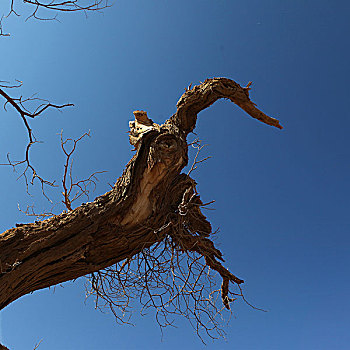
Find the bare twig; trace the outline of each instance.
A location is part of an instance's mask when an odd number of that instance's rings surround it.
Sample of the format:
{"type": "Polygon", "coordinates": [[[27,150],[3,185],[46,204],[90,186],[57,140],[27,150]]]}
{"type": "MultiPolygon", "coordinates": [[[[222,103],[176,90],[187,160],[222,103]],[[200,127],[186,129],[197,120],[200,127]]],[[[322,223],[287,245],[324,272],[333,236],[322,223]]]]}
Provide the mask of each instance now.
{"type": "Polygon", "coordinates": [[[43,340],[42,338],[35,346],[33,349],[34,350],[38,349],[43,340]]]}
{"type": "Polygon", "coordinates": [[[229,290],[229,282],[238,287],[243,281],[224,268],[218,260],[222,260],[221,252],[215,248],[213,243],[205,237],[209,235],[206,231],[211,230],[210,225],[203,215],[199,218],[198,207],[203,205],[199,198],[193,181],[191,186],[185,192],[182,200],[177,209],[160,228],[154,230],[159,236],[159,242],[149,248],[145,248],[139,253],[131,256],[122,262],[93,274],[89,277],[90,287],[87,291],[87,296],[94,295],[96,308],[102,310],[109,309],[119,323],[129,323],[133,307],[132,301],[136,299],[141,303],[141,314],[145,314],[150,308],[154,310],[156,320],[161,329],[174,325],[176,316],[184,316],[190,323],[200,338],[204,343],[206,336],[213,339],[226,336],[222,327],[223,319],[230,317],[231,313],[229,304],[239,297],[245,300],[241,289],[234,291],[229,290]],[[218,276],[222,277],[222,285],[220,290],[218,284],[218,276]],[[225,309],[229,310],[228,314],[223,313],[225,309]]]}
{"type": "Polygon", "coordinates": [[[2,25],[4,17],[4,15],[2,15],[0,21],[0,36],[5,36],[3,37],[7,36],[11,36],[10,35],[9,33],[5,33],[3,30],[3,25],[2,25]]]}
{"type": "Polygon", "coordinates": [[[32,146],[39,142],[34,135],[29,123],[28,117],[33,119],[39,116],[46,110],[50,108],[58,109],[59,110],[65,107],[74,106],[70,103],[59,105],[53,104],[46,100],[39,98],[34,95],[28,98],[18,97],[12,97],[4,90],[7,89],[21,88],[22,82],[16,80],[16,84],[11,84],[2,80],[0,83],[0,95],[6,100],[3,106],[5,111],[7,111],[7,104],[13,107],[19,115],[23,122],[28,136],[28,142],[25,149],[25,156],[23,160],[11,160],[10,155],[7,155],[7,163],[0,164],[3,165],[12,166],[15,171],[19,166],[24,165],[24,169],[18,178],[24,178],[28,194],[29,192],[29,184],[33,185],[36,178],[38,180],[41,186],[44,196],[48,199],[45,193],[44,188],[45,185],[51,186],[55,186],[54,181],[48,181],[38,174],[31,162],[30,157],[30,151],[32,146]],[[33,102],[37,105],[31,111],[28,106],[28,104],[32,104],[33,102]]]}
{"type": "Polygon", "coordinates": [[[23,210],[21,209],[19,203],[18,206],[18,210],[27,216],[32,217],[36,217],[37,220],[42,220],[46,218],[50,217],[54,215],[53,208],[48,212],[44,211],[45,212],[38,213],[34,211],[34,204],[30,205],[27,205],[26,210],[23,210]]]}
{"type": "MultiPolygon", "coordinates": [[[[65,1],[57,0],[48,1],[36,0],[23,0],[24,5],[25,4],[29,6],[27,7],[32,9],[29,15],[27,15],[26,20],[32,18],[43,21],[54,20],[58,20],[57,17],[58,13],[75,12],[83,12],[86,17],[89,12],[99,12],[106,8],[110,7],[109,0],[69,0],[65,1]],[[52,16],[47,16],[46,14],[47,12],[55,14],[52,16]]],[[[9,36],[9,34],[3,32],[2,25],[2,21],[8,17],[13,14],[19,18],[20,14],[15,8],[15,0],[10,0],[10,6],[9,11],[6,16],[2,15],[0,22],[0,36],[9,36]]]]}
{"type": "Polygon", "coordinates": [[[206,157],[202,159],[198,160],[198,157],[202,149],[207,146],[206,144],[202,145],[202,141],[198,139],[195,139],[194,141],[189,144],[190,145],[195,149],[197,150],[192,164],[190,169],[187,174],[188,175],[190,175],[193,171],[197,169],[197,165],[211,158],[211,156],[206,157]]]}
{"type": "Polygon", "coordinates": [[[73,162],[72,156],[76,149],[78,143],[85,137],[90,137],[90,131],[85,133],[76,140],[70,138],[63,140],[63,130],[60,134],[61,142],[61,148],[66,157],[62,182],[63,190],[62,194],[64,198],[62,202],[69,211],[72,210],[72,203],[78,199],[82,196],[89,198],[90,188],[92,185],[93,189],[93,192],[96,187],[96,181],[98,181],[96,175],[106,172],[104,171],[97,171],[90,175],[87,179],[76,181],[73,180],[72,172],[73,162]],[[68,143],[73,143],[69,151],[68,149],[68,143]]]}

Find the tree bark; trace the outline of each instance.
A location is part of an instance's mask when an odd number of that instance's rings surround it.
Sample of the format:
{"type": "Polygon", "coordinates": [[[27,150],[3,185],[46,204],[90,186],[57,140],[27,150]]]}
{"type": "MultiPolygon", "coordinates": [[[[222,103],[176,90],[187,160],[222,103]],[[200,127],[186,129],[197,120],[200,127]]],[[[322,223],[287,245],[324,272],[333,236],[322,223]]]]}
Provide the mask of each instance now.
{"type": "MultiPolygon", "coordinates": [[[[225,78],[215,78],[207,80],[184,93],[177,104],[177,112],[162,125],[157,125],[142,111],[135,111],[135,121],[130,123],[130,141],[136,148],[136,154],[127,165],[122,175],[117,181],[112,190],[97,198],[92,203],[85,203],[73,210],[52,217],[46,220],[29,224],[18,224],[0,235],[0,310],[21,296],[37,290],[55,285],[105,268],[134,255],[160,241],[167,235],[172,216],[178,210],[186,195],[192,191],[194,181],[189,176],[180,173],[188,161],[186,136],[194,130],[198,113],[223,97],[231,100],[253,117],[267,124],[281,128],[278,121],[267,116],[256,108],[249,98],[249,87],[243,88],[233,81],[225,78]]],[[[233,275],[221,265],[222,255],[208,238],[211,232],[211,226],[199,209],[199,205],[193,208],[186,224],[192,233],[182,238],[183,249],[196,252],[204,256],[206,263],[223,277],[223,289],[227,287],[229,281],[239,284],[244,281],[233,275]]],[[[196,201],[201,203],[198,195],[196,201]]]]}

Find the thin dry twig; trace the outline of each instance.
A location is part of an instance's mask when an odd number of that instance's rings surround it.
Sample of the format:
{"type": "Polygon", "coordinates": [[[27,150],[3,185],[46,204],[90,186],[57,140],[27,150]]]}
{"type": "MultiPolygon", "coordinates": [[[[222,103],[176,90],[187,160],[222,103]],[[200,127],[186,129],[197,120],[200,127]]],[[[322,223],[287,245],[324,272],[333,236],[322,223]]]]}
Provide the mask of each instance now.
{"type": "Polygon", "coordinates": [[[145,314],[152,308],[155,312],[156,320],[161,329],[174,325],[176,316],[180,315],[186,317],[199,336],[203,340],[203,332],[212,338],[217,338],[225,335],[220,325],[223,317],[223,306],[216,303],[220,298],[220,289],[216,288],[216,278],[202,257],[190,252],[183,252],[172,239],[169,235],[162,243],[149,249],[145,249],[139,254],[112,268],[108,268],[92,275],[90,279],[91,287],[90,293],[95,295],[96,308],[103,309],[107,308],[112,311],[117,321],[123,323],[129,323],[132,310],[132,303],[134,299],[139,300],[141,307],[141,314],[145,314]]]}
{"type": "Polygon", "coordinates": [[[35,346],[33,349],[34,350],[38,349],[43,340],[42,338],[35,346]]]}
{"type": "Polygon", "coordinates": [[[197,169],[198,164],[202,163],[211,158],[211,156],[206,157],[202,159],[198,160],[199,155],[203,148],[207,146],[207,144],[202,144],[202,142],[200,139],[196,139],[188,145],[192,146],[192,147],[197,150],[192,164],[190,169],[187,174],[188,175],[190,175],[193,171],[197,169]]]}
{"type": "Polygon", "coordinates": [[[52,104],[51,102],[37,97],[35,94],[28,98],[18,97],[12,97],[4,90],[20,88],[23,85],[21,81],[16,80],[16,84],[11,84],[5,81],[0,81],[0,94],[5,100],[3,107],[6,112],[8,104],[9,105],[14,108],[19,115],[23,122],[28,136],[28,142],[26,146],[24,159],[14,161],[10,158],[10,154],[7,154],[7,163],[0,164],[3,165],[11,166],[15,172],[19,166],[23,165],[24,169],[18,178],[23,178],[25,182],[27,193],[29,193],[29,184],[33,185],[36,178],[39,182],[44,196],[50,201],[45,192],[44,187],[45,185],[52,186],[56,186],[54,182],[45,179],[38,174],[30,159],[30,151],[33,145],[40,142],[36,138],[30,126],[28,118],[34,119],[39,116],[45,111],[50,108],[53,108],[59,110],[66,107],[73,106],[73,104],[69,103],[61,105],[52,104]]]}
{"type": "Polygon", "coordinates": [[[31,217],[35,217],[38,220],[44,220],[42,219],[48,218],[55,215],[53,211],[54,207],[54,206],[52,207],[50,211],[44,211],[40,213],[36,212],[34,209],[34,204],[30,205],[27,205],[26,209],[24,210],[21,209],[19,203],[18,205],[18,209],[19,211],[27,216],[31,217]]]}
{"type": "MultiPolygon", "coordinates": [[[[57,0],[44,1],[34,0],[23,0],[23,3],[32,9],[29,14],[26,18],[26,21],[32,18],[37,20],[44,21],[57,20],[58,13],[75,12],[83,12],[87,18],[88,12],[99,12],[106,8],[111,7],[109,0],[69,0],[65,1],[57,0]],[[54,16],[47,16],[46,13],[54,13],[54,16]]],[[[12,14],[18,17],[20,17],[19,11],[15,9],[15,0],[10,0],[9,10],[6,16],[2,15],[0,22],[0,36],[9,36],[10,34],[4,32],[2,26],[3,20],[7,18],[12,14]]]]}
{"type": "Polygon", "coordinates": [[[96,183],[98,180],[96,175],[106,172],[104,171],[97,171],[91,174],[88,178],[74,182],[72,174],[73,162],[72,154],[76,151],[77,144],[85,137],[90,137],[90,131],[85,133],[77,139],[73,139],[69,138],[65,139],[63,137],[63,131],[61,131],[60,136],[61,144],[61,148],[66,157],[62,182],[63,191],[62,194],[64,198],[62,202],[69,211],[73,210],[72,209],[72,203],[77,200],[84,195],[87,199],[93,186],[92,191],[94,191],[96,187],[96,183]],[[69,151],[68,149],[68,145],[70,142],[72,145],[69,151]]]}
{"type": "Polygon", "coordinates": [[[7,37],[5,36],[10,36],[10,34],[6,32],[4,32],[3,27],[3,20],[5,16],[3,15],[2,14],[0,21],[0,36],[7,37]]]}

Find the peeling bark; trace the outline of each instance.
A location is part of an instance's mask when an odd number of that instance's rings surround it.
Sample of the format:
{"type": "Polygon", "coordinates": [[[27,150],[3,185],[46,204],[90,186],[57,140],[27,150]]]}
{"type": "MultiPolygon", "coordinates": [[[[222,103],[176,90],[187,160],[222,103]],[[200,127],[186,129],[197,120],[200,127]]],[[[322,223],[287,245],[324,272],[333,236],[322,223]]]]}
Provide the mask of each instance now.
{"type": "Polygon", "coordinates": [[[72,211],[63,213],[46,220],[29,224],[18,224],[0,235],[0,310],[21,296],[37,290],[55,285],[105,268],[132,256],[162,240],[171,232],[171,219],[182,207],[183,203],[189,203],[186,197],[191,196],[190,214],[183,213],[183,218],[186,222],[186,233],[177,236],[172,230],[172,236],[185,251],[194,251],[203,256],[208,266],[217,271],[223,277],[222,297],[225,307],[230,308],[227,293],[229,281],[237,284],[244,283],[221,265],[222,253],[217,249],[209,238],[211,231],[210,224],[200,210],[201,201],[198,195],[193,192],[193,180],[188,176],[180,173],[188,161],[186,136],[195,128],[198,113],[221,98],[229,99],[255,118],[269,125],[282,128],[277,120],[269,117],[257,109],[255,105],[249,98],[249,87],[243,88],[233,81],[225,78],[209,79],[184,93],[177,104],[177,112],[162,125],[157,125],[142,111],[135,111],[135,121],[130,123],[130,143],[136,147],[136,154],[127,165],[122,175],[117,181],[112,190],[97,198],[92,203],[85,203],[72,211]]]}

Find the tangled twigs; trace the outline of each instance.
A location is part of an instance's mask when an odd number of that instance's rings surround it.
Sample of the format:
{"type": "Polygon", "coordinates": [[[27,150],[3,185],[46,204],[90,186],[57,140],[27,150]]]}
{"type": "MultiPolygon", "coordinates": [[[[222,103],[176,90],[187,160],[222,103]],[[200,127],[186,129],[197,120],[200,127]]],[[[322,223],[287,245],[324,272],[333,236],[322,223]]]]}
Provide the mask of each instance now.
{"type": "Polygon", "coordinates": [[[107,308],[111,310],[118,322],[129,323],[134,299],[140,300],[142,314],[151,309],[155,311],[156,320],[161,329],[174,324],[175,316],[180,315],[188,319],[199,337],[204,340],[204,333],[211,338],[216,338],[224,336],[224,332],[221,326],[224,315],[224,309],[230,310],[229,303],[234,301],[236,296],[243,296],[239,289],[235,292],[229,291],[229,281],[238,287],[244,281],[235,276],[223,266],[218,260],[223,261],[222,254],[207,237],[211,234],[211,225],[200,211],[202,203],[195,189],[195,182],[184,174],[182,183],[186,184],[176,210],[166,220],[161,229],[152,230],[158,234],[159,242],[149,248],[145,248],[122,262],[91,275],[90,280],[90,288],[87,295],[94,295],[96,308],[102,309],[107,308]],[[219,281],[215,272],[219,274],[222,280],[221,290],[218,285],[219,281]]]}
{"type": "Polygon", "coordinates": [[[1,165],[11,165],[15,171],[19,166],[24,165],[24,169],[19,177],[19,178],[23,177],[25,181],[27,192],[29,192],[28,186],[33,184],[36,178],[40,182],[43,194],[46,197],[44,189],[44,185],[55,186],[54,182],[45,179],[39,175],[30,160],[30,151],[32,146],[39,142],[34,135],[29,123],[28,117],[33,119],[39,116],[46,110],[49,108],[53,108],[59,110],[65,107],[72,106],[74,105],[70,103],[61,105],[57,105],[37,97],[34,95],[28,98],[18,97],[12,97],[4,90],[20,88],[23,82],[17,81],[17,84],[10,84],[0,80],[0,94],[5,100],[3,107],[6,112],[7,110],[7,104],[13,107],[19,115],[22,120],[27,131],[28,138],[28,142],[25,149],[25,156],[23,160],[17,160],[15,161],[11,160],[10,155],[7,153],[7,163],[0,164],[1,165]],[[28,173],[30,174],[30,178],[28,178],[28,173]]]}
{"type": "Polygon", "coordinates": [[[129,323],[133,305],[132,300],[138,300],[141,305],[141,315],[152,309],[155,311],[156,320],[161,329],[174,324],[175,317],[179,315],[187,318],[202,340],[204,334],[212,338],[224,337],[224,332],[220,326],[222,319],[222,308],[217,302],[220,291],[215,288],[216,279],[202,257],[190,252],[183,252],[168,235],[164,241],[153,247],[149,248],[121,263],[93,274],[90,279],[91,287],[87,294],[95,295],[96,307],[102,310],[106,308],[110,309],[118,322],[129,323]]]}
{"type": "Polygon", "coordinates": [[[62,202],[69,211],[73,210],[72,209],[72,203],[78,199],[83,196],[89,198],[90,187],[93,187],[93,192],[96,187],[97,175],[106,172],[104,171],[98,171],[91,174],[87,179],[76,181],[73,180],[72,173],[73,161],[72,156],[76,149],[77,145],[82,139],[86,137],[90,137],[90,131],[85,133],[76,140],[70,138],[63,140],[63,130],[60,134],[61,140],[61,148],[66,157],[66,160],[64,166],[64,172],[62,182],[63,190],[62,194],[64,198],[62,202]],[[68,150],[68,143],[72,143],[71,149],[68,150]]]}

